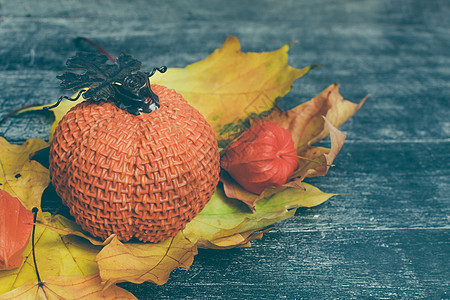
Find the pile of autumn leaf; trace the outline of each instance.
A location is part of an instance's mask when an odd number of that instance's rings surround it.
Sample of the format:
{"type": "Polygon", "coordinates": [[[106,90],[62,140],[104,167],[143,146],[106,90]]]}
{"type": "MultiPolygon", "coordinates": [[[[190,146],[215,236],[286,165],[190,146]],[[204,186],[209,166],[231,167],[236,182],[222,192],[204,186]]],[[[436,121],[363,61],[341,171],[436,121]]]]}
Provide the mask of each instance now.
{"type": "MultiPolygon", "coordinates": [[[[169,69],[166,74],[152,76],[152,82],[175,89],[210,122],[220,145],[225,145],[241,131],[243,127],[252,123],[252,116],[257,116],[276,123],[291,132],[298,155],[304,158],[288,183],[280,187],[266,190],[261,196],[247,192],[229,178],[223,177],[213,197],[201,213],[173,238],[157,244],[122,243],[112,235],[107,241],[99,241],[82,232],[80,226],[62,216],[39,211],[35,235],[35,250],[37,265],[43,284],[38,284],[32,256],[31,238],[26,249],[16,249],[21,239],[29,240],[32,224],[31,208],[40,206],[42,193],[50,181],[49,171],[31,158],[34,153],[49,146],[41,139],[31,139],[20,145],[12,145],[0,136],[0,202],[1,206],[0,243],[0,286],[0,299],[16,298],[40,294],[45,298],[59,297],[66,298],[76,297],[135,298],[131,294],[115,285],[119,282],[141,283],[147,281],[163,285],[168,279],[171,271],[178,267],[188,268],[192,264],[198,248],[225,249],[250,246],[250,241],[261,238],[268,225],[293,217],[297,208],[315,206],[334,196],[303,182],[303,178],[325,175],[344,142],[345,135],[336,129],[355,113],[364,101],[357,104],[344,100],[338,91],[338,85],[334,84],[312,99],[286,112],[279,111],[274,101],[288,93],[293,82],[315,66],[309,66],[300,70],[287,64],[289,44],[274,52],[254,53],[242,53],[237,38],[230,36],[222,46],[205,59],[181,69],[169,69]],[[329,135],[331,142],[331,149],[311,146],[329,135]],[[26,223],[22,234],[11,229],[13,224],[26,223]]],[[[51,129],[50,140],[57,123],[76,102],[65,101],[54,111],[55,121],[51,129]]],[[[37,110],[43,107],[32,107],[37,110]]]]}

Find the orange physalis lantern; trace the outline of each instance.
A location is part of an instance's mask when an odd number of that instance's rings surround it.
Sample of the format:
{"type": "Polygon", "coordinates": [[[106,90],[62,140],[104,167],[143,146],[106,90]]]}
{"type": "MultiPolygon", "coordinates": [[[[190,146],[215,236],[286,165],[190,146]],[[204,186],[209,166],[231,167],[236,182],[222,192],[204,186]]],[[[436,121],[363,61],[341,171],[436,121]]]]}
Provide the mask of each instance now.
{"type": "Polygon", "coordinates": [[[294,171],[298,166],[298,160],[291,133],[277,124],[272,122],[264,121],[255,124],[243,134],[227,148],[221,160],[221,166],[225,170],[244,188],[249,191],[256,194],[261,194],[266,188],[280,186],[284,184],[292,176],[294,171]]]}

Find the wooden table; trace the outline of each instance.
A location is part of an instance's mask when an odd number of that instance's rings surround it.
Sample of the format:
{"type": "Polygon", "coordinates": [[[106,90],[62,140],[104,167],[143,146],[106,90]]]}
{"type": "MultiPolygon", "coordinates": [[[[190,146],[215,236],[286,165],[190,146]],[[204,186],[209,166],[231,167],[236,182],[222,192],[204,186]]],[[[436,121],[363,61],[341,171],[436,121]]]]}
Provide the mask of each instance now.
{"type": "MultiPolygon", "coordinates": [[[[111,53],[128,52],[139,58],[147,69],[164,64],[170,67],[183,67],[204,58],[223,43],[229,33],[240,39],[244,51],[272,51],[291,41],[299,40],[289,51],[289,64],[298,68],[314,63],[323,63],[321,67],[295,82],[291,91],[280,103],[285,108],[309,99],[334,82],[341,84],[341,92],[346,99],[358,101],[369,93],[371,97],[357,114],[340,129],[347,134],[347,141],[328,176],[307,181],[327,192],[349,193],[332,199],[317,207],[299,210],[294,218],[280,223],[251,247],[222,251],[201,249],[190,270],[176,269],[164,287],[148,283],[137,285],[126,283],[120,284],[141,299],[160,298],[290,299],[409,298],[441,299],[450,297],[450,178],[450,104],[450,2],[446,0],[418,1],[363,0],[359,1],[330,0],[308,1],[240,1],[232,0],[154,1],[24,0],[20,1],[0,0],[0,118],[15,108],[28,104],[44,104],[55,100],[62,94],[55,76],[63,72],[65,60],[76,51],[72,40],[81,35],[95,40],[111,53]]],[[[22,116],[9,118],[0,125],[0,135],[15,143],[34,137],[46,139],[53,117],[40,113],[30,113],[22,116]]]]}

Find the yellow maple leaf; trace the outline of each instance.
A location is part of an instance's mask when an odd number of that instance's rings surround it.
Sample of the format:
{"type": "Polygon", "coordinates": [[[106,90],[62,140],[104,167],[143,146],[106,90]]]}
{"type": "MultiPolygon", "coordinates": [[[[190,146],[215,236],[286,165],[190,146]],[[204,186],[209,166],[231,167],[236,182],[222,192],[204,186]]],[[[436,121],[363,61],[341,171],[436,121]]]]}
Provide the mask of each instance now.
{"type": "Polygon", "coordinates": [[[211,125],[218,139],[222,139],[220,132],[224,126],[240,122],[253,113],[259,114],[272,108],[276,99],[285,95],[289,92],[294,81],[308,72],[313,66],[309,66],[302,69],[297,69],[288,65],[288,56],[289,44],[276,51],[259,53],[242,53],[238,39],[234,36],[229,36],[221,48],[216,50],[204,60],[191,64],[184,68],[169,68],[165,74],[156,74],[151,78],[152,82],[172,88],[181,93],[188,103],[198,109],[211,125]]]}
{"type": "Polygon", "coordinates": [[[30,210],[34,207],[40,207],[41,196],[44,190],[48,185],[50,181],[49,171],[36,161],[30,159],[33,154],[49,145],[41,139],[31,139],[26,141],[21,145],[10,144],[6,139],[0,136],[0,189],[7,191],[11,195],[18,198],[25,207],[30,210]]]}
{"type": "Polygon", "coordinates": [[[129,292],[119,287],[115,286],[105,289],[98,274],[93,275],[87,276],[57,277],[58,276],[50,277],[41,283],[37,282],[31,282],[7,293],[0,296],[0,299],[73,299],[138,299],[129,292]]]}
{"type": "Polygon", "coordinates": [[[178,267],[188,268],[192,264],[194,257],[197,253],[196,245],[185,238],[181,231],[176,236],[165,241],[156,244],[134,243],[122,243],[116,237],[106,246],[102,250],[98,255],[96,259],[99,267],[101,277],[106,287],[119,282],[127,281],[135,283],[141,283],[148,281],[161,285],[167,282],[171,271],[178,267]]]}
{"type": "MultiPolygon", "coordinates": [[[[41,278],[45,279],[54,276],[84,276],[96,274],[98,270],[95,257],[102,247],[92,245],[88,242],[80,238],[72,236],[65,236],[58,233],[45,227],[37,226],[35,234],[35,249],[38,268],[41,278]]],[[[36,273],[33,262],[31,240],[24,252],[24,261],[20,267],[12,270],[0,271],[0,294],[4,293],[36,280],[36,273]]],[[[43,213],[45,223],[57,228],[78,228],[75,223],[61,216],[52,217],[50,213],[43,213]]]]}

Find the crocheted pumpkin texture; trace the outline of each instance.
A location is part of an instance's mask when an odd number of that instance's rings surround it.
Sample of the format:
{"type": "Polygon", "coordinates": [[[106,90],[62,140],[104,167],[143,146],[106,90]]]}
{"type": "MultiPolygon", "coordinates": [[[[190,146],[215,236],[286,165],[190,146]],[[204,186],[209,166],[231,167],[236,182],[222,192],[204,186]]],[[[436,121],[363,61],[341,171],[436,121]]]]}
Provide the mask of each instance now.
{"type": "Polygon", "coordinates": [[[187,103],[181,95],[172,90],[154,84],[151,89],[159,96],[161,107],[154,112],[141,114],[136,116],[123,111],[111,102],[96,102],[86,101],[77,105],[66,114],[57,127],[50,148],[50,170],[56,191],[63,201],[70,209],[70,213],[83,228],[94,236],[104,239],[114,233],[122,242],[135,238],[144,242],[159,242],[174,236],[179,231],[202,210],[213,194],[219,179],[220,161],[217,143],[211,127],[201,114],[187,103]]]}

